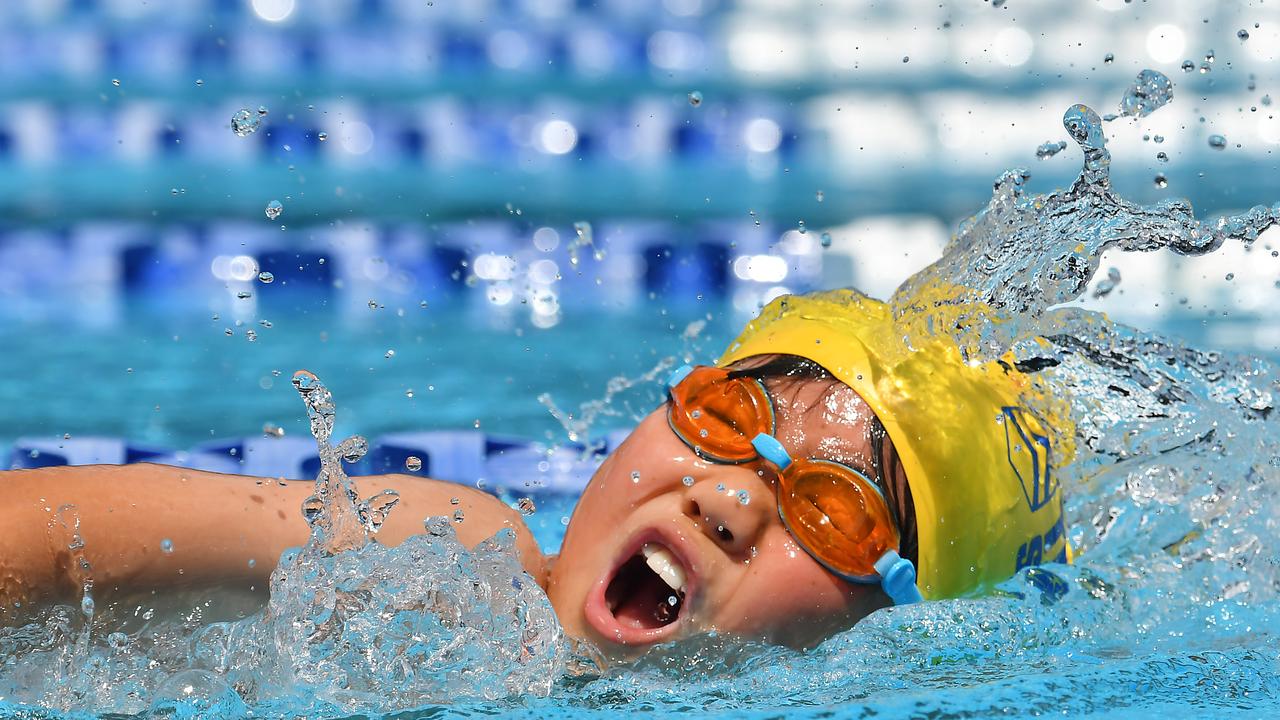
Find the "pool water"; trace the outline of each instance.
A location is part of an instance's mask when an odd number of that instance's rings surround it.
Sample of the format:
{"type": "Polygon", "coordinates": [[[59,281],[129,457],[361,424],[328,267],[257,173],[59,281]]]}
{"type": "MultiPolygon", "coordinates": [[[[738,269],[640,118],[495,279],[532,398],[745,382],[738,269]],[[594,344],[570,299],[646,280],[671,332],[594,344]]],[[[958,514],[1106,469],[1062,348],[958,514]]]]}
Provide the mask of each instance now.
{"type": "MultiPolygon", "coordinates": [[[[427,525],[428,534],[395,550],[356,542],[337,555],[319,552],[332,536],[322,520],[309,546],[283,558],[266,613],[238,621],[143,631],[148,647],[135,638],[93,639],[73,610],[0,635],[0,702],[41,700],[68,713],[154,710],[162,716],[182,713],[423,717],[492,715],[560,718],[695,715],[739,717],[1274,715],[1280,708],[1280,569],[1275,540],[1280,520],[1280,447],[1273,418],[1280,373],[1267,360],[1202,349],[1072,308],[1058,308],[1084,292],[1106,249],[1207,254],[1224,242],[1250,242],[1280,219],[1280,205],[1202,225],[1181,203],[1135,206],[1112,192],[1101,117],[1079,104],[1064,114],[1064,128],[1085,154],[1082,175],[1070,188],[1043,196],[1029,193],[1025,172],[1001,176],[988,206],[962,225],[940,261],[913,277],[892,299],[906,339],[947,332],[970,360],[991,360],[1012,352],[1069,392],[1078,456],[1059,476],[1075,563],[1026,568],[987,595],[889,608],[808,650],[780,648],[712,634],[657,648],[636,663],[601,669],[562,643],[544,597],[522,577],[500,535],[471,555],[456,548],[447,518],[427,525]],[[334,628],[346,645],[307,635],[316,617],[335,617],[324,596],[338,587],[359,590],[361,604],[334,628]],[[441,670],[408,679],[386,670],[424,645],[441,670]],[[429,597],[432,609],[465,607],[470,614],[453,629],[409,601],[429,597]],[[386,591],[392,580],[406,584],[400,596],[386,591]]],[[[289,381],[296,367],[318,371],[336,392],[342,434],[420,427],[475,427],[554,439],[560,431],[536,396],[549,391],[561,409],[601,395],[609,377],[642,375],[669,356],[709,359],[741,319],[722,309],[669,309],[657,302],[631,313],[569,313],[559,327],[539,332],[465,309],[369,308],[388,319],[348,327],[340,318],[300,315],[259,331],[256,341],[222,321],[169,323],[158,309],[143,309],[121,330],[69,349],[56,331],[16,332],[2,340],[27,347],[0,369],[36,378],[5,401],[29,414],[0,429],[0,437],[29,433],[108,433],[177,445],[250,432],[270,421],[304,435],[297,390],[289,381]],[[61,406],[47,412],[30,399],[44,393],[61,406]]],[[[556,546],[573,498],[543,497],[533,525],[545,547],[556,546]]],[[[625,427],[661,397],[656,383],[643,383],[632,397],[615,397],[609,422],[625,427]]],[[[315,418],[334,409],[302,392],[332,482],[337,454],[315,418]]]]}
{"type": "MultiPolygon", "coordinates": [[[[564,430],[537,398],[546,392],[560,409],[575,410],[580,403],[601,398],[611,377],[643,375],[666,357],[711,362],[746,318],[721,301],[667,308],[655,301],[619,310],[566,310],[565,318],[553,328],[534,328],[527,320],[460,303],[367,310],[355,319],[324,310],[271,317],[270,329],[249,320],[258,337],[251,343],[233,321],[211,318],[217,313],[136,303],[128,307],[117,324],[96,329],[70,323],[0,323],[0,373],[23,382],[0,383],[0,404],[13,410],[0,414],[0,448],[21,436],[112,436],[177,449],[216,439],[258,434],[267,423],[307,435],[288,376],[301,367],[327,378],[343,399],[344,422],[370,438],[390,431],[473,428],[535,440],[564,441],[564,430]]],[[[647,383],[616,404],[617,414],[599,418],[595,433],[628,427],[661,400],[661,387],[647,383]]]]}

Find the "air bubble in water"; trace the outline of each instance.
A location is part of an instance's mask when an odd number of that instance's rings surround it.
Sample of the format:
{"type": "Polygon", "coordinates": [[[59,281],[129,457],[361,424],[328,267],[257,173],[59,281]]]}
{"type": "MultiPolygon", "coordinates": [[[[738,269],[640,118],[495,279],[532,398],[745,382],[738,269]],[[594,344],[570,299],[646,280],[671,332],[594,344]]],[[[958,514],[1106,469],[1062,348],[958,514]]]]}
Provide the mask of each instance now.
{"type": "Polygon", "coordinates": [[[1250,36],[1249,32],[1245,29],[1241,29],[1236,32],[1237,37],[1240,41],[1244,41],[1248,40],[1250,36]]]}
{"type": "Polygon", "coordinates": [[[269,437],[280,438],[286,435],[284,428],[274,423],[268,422],[263,424],[262,431],[264,436],[269,437]]]}
{"type": "Polygon", "coordinates": [[[1185,73],[1189,73],[1195,71],[1195,66],[1194,62],[1188,59],[1189,60],[1184,60],[1180,67],[1185,73]]]}
{"type": "Polygon", "coordinates": [[[166,538],[161,541],[160,546],[161,551],[166,554],[171,554],[174,548],[173,543],[171,539],[166,538]]]}
{"type": "Polygon", "coordinates": [[[528,516],[536,512],[536,504],[530,497],[522,497],[517,500],[517,508],[523,515],[528,516]]]}
{"type": "Polygon", "coordinates": [[[465,517],[464,511],[460,508],[454,511],[453,516],[453,520],[460,523],[464,521],[465,517]]]}
{"type": "Polygon", "coordinates": [[[1160,162],[1167,163],[1169,159],[1167,153],[1161,151],[1156,154],[1156,159],[1160,162]]]}
{"type": "Polygon", "coordinates": [[[271,284],[274,280],[274,276],[272,272],[266,271],[261,271],[258,276],[259,281],[265,284],[271,284]]]}
{"type": "Polygon", "coordinates": [[[1113,64],[1115,57],[1113,53],[1106,53],[1103,60],[1105,64],[1113,64]]]}
{"type": "Polygon", "coordinates": [[[111,81],[112,85],[116,87],[120,87],[121,83],[122,82],[118,79],[112,79],[111,81]]]}
{"type": "Polygon", "coordinates": [[[1173,97],[1173,87],[1169,78],[1162,73],[1149,69],[1143,69],[1125,93],[1119,104],[1119,112],[1124,116],[1144,117],[1170,102],[1173,97]]]}
{"type": "Polygon", "coordinates": [[[1227,144],[1225,136],[1218,134],[1213,134],[1208,137],[1207,141],[1210,148],[1217,150],[1221,150],[1225,148],[1227,144]]]}
{"type": "Polygon", "coordinates": [[[325,132],[318,132],[317,137],[318,141],[323,142],[327,141],[329,135],[325,132]]]}
{"type": "Polygon", "coordinates": [[[738,491],[736,495],[739,503],[744,506],[749,504],[751,498],[749,492],[744,489],[738,491]]]}
{"type": "Polygon", "coordinates": [[[231,128],[236,135],[240,137],[245,137],[252,134],[258,130],[261,124],[261,116],[253,112],[246,108],[242,108],[233,115],[231,121],[231,128]]]}
{"type": "Polygon", "coordinates": [[[696,107],[701,106],[703,99],[702,92],[694,90],[688,94],[688,101],[691,106],[696,107]]]}
{"type": "Polygon", "coordinates": [[[801,235],[806,234],[807,230],[804,220],[798,220],[798,231],[801,235]]]}
{"type": "Polygon", "coordinates": [[[1168,181],[1166,176],[1162,173],[1155,174],[1153,181],[1155,186],[1162,189],[1168,187],[1168,181]]]}
{"type": "Polygon", "coordinates": [[[421,458],[410,454],[405,461],[405,468],[411,472],[417,472],[421,470],[423,466],[421,458]]]}
{"type": "Polygon", "coordinates": [[[277,200],[272,200],[267,205],[265,209],[265,215],[270,220],[275,220],[283,213],[283,206],[281,202],[277,200]]]}
{"type": "Polygon", "coordinates": [[[239,299],[248,299],[252,297],[252,292],[247,290],[237,291],[236,297],[239,299]]]}
{"type": "Polygon", "coordinates": [[[823,190],[819,190],[815,192],[816,202],[822,203],[825,198],[825,194],[823,190]]]}
{"type": "Polygon", "coordinates": [[[833,240],[831,234],[828,232],[823,232],[820,236],[820,243],[823,248],[827,248],[831,247],[833,240]]]}
{"type": "Polygon", "coordinates": [[[682,483],[687,487],[691,487],[695,482],[692,476],[687,475],[682,478],[682,483]]]}

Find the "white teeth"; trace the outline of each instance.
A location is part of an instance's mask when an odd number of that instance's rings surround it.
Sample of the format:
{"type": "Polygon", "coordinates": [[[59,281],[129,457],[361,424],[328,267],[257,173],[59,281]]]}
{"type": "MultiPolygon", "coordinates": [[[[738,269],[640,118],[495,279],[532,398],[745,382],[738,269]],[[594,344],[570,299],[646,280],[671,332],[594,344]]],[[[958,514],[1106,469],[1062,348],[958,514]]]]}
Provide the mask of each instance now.
{"type": "Polygon", "coordinates": [[[640,549],[647,565],[652,570],[667,584],[674,590],[683,593],[686,587],[686,579],[684,571],[669,552],[665,549],[651,544],[646,544],[640,549]]]}

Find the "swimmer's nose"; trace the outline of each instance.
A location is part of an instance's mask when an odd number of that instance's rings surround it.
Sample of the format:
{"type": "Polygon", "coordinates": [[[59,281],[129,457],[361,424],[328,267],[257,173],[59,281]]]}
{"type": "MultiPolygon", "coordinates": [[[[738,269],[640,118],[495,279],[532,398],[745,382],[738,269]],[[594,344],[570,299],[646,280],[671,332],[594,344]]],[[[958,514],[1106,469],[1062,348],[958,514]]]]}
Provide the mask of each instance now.
{"type": "Polygon", "coordinates": [[[754,474],[739,474],[735,481],[723,480],[719,473],[699,480],[685,490],[683,501],[683,513],[692,520],[702,533],[711,539],[731,556],[746,556],[757,542],[771,515],[776,517],[772,493],[768,485],[756,478],[754,474]]]}

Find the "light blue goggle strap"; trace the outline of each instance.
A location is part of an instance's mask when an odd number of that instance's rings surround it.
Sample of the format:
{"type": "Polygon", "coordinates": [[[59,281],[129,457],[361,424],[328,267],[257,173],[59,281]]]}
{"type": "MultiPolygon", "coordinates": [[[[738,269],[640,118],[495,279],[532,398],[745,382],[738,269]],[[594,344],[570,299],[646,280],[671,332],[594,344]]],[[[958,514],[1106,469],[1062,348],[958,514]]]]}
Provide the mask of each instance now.
{"type": "Polygon", "coordinates": [[[895,550],[887,550],[875,564],[875,569],[881,577],[881,586],[884,591],[896,605],[900,605],[921,602],[923,598],[916,584],[916,571],[911,561],[900,557],[895,550]]]}
{"type": "Polygon", "coordinates": [[[687,364],[684,364],[674,370],[668,378],[666,384],[668,391],[672,390],[677,385],[693,372],[693,367],[687,364]]]}
{"type": "Polygon", "coordinates": [[[761,457],[775,465],[780,469],[784,469],[792,463],[792,459],[779,441],[772,435],[765,433],[760,433],[752,439],[751,443],[761,457]]]}

